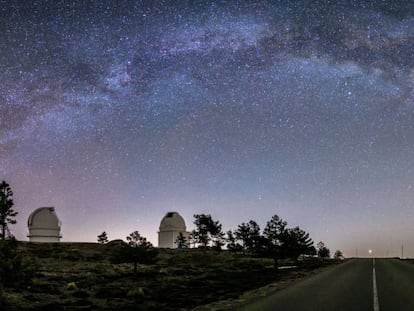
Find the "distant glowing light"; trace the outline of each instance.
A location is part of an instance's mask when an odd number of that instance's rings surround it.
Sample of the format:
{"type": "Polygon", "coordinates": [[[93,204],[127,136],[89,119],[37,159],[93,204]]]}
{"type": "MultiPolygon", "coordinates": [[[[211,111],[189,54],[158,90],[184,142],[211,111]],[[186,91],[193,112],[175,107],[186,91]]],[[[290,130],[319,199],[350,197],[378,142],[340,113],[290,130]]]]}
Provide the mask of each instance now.
{"type": "Polygon", "coordinates": [[[371,253],[372,255],[372,250],[371,249],[368,251],[370,255],[371,253]]]}

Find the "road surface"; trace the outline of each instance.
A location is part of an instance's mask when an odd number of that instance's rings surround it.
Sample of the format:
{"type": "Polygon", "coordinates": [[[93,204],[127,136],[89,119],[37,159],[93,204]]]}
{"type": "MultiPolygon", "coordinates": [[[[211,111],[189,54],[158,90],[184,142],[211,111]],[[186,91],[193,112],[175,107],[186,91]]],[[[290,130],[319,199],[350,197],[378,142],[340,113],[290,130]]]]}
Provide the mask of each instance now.
{"type": "Polygon", "coordinates": [[[338,311],[342,310],[351,311],[395,311],[414,310],[414,264],[396,259],[352,259],[352,260],[304,280],[293,286],[250,304],[237,309],[243,311],[259,311],[264,310],[279,311],[321,311],[328,310],[338,311]]]}

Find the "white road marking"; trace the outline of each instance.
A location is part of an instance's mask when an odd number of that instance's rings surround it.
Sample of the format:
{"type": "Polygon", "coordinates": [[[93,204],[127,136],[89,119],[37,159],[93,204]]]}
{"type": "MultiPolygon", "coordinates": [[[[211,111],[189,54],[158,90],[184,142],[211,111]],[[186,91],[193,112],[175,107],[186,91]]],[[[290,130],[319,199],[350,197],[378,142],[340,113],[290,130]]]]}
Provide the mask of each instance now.
{"type": "Polygon", "coordinates": [[[377,289],[376,279],[375,264],[375,258],[373,258],[373,310],[375,311],[379,311],[379,305],[377,289]]]}
{"type": "Polygon", "coordinates": [[[297,266],[281,266],[277,268],[279,269],[278,270],[294,269],[299,267],[297,266]]]}

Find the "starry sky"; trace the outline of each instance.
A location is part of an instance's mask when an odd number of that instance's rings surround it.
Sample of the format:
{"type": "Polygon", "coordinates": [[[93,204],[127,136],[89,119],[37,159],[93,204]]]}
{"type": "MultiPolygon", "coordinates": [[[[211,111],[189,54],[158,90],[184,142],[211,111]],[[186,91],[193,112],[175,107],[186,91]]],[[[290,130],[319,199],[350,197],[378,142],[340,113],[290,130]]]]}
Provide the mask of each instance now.
{"type": "Polygon", "coordinates": [[[298,225],[310,233],[315,242],[323,240],[332,252],[340,248],[346,256],[366,256],[371,248],[376,256],[399,255],[403,243],[406,256],[414,256],[414,5],[411,1],[128,1],[0,0],[0,178],[9,182],[13,190],[18,223],[10,228],[19,240],[27,240],[26,221],[31,211],[41,206],[54,206],[62,224],[63,241],[96,241],[96,236],[105,230],[111,239],[123,238],[136,229],[156,245],[159,220],[169,211],[178,211],[186,220],[188,229],[193,229],[193,213],[209,213],[228,230],[253,218],[262,227],[276,213],[292,226],[298,225]]]}

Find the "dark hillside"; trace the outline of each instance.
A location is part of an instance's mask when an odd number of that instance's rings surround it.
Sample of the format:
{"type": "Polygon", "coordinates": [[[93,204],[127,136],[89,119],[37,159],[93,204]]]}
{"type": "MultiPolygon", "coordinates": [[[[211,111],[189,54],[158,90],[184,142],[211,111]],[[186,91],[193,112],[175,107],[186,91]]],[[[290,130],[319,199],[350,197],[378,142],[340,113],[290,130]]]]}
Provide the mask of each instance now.
{"type": "Polygon", "coordinates": [[[224,251],[220,252],[194,249],[180,250],[159,249],[155,264],[139,265],[136,275],[133,271],[133,265],[128,263],[112,264],[111,259],[120,247],[118,243],[103,245],[95,243],[72,243],[42,244],[19,242],[18,251],[30,264],[35,272],[31,282],[24,285],[6,287],[3,292],[7,302],[6,310],[168,310],[188,310],[197,306],[220,300],[237,298],[246,291],[254,289],[276,281],[284,282],[289,279],[303,277],[312,269],[320,266],[325,263],[314,261],[296,270],[275,272],[272,259],[253,258],[224,251]]]}

